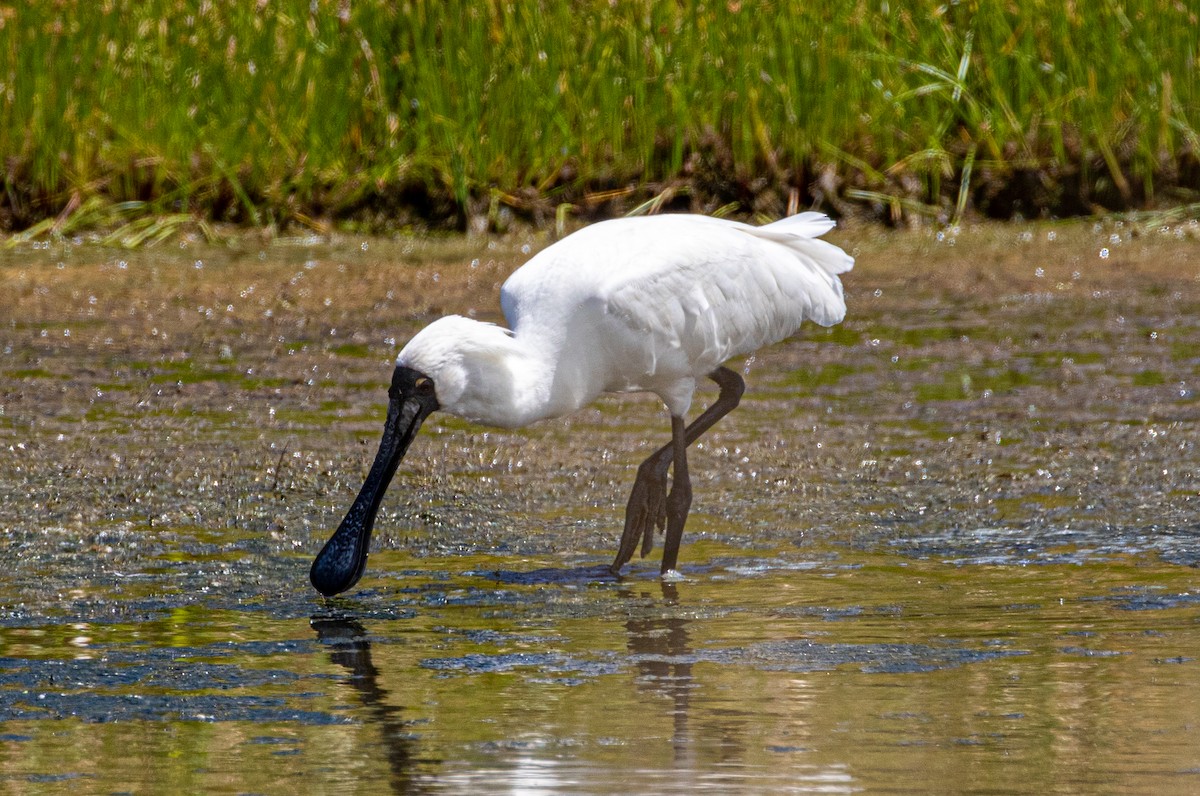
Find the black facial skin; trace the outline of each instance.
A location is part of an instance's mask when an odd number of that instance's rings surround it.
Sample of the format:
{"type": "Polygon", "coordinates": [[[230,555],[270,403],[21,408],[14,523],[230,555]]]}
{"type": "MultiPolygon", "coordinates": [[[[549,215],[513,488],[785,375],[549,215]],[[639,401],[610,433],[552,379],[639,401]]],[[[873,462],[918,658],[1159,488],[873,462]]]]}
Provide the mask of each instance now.
{"type": "Polygon", "coordinates": [[[364,484],[340,525],[315,558],[310,571],[310,581],[317,591],[328,597],[347,590],[354,586],[364,572],[368,554],[370,536],[381,500],[401,461],[425,419],[439,407],[433,381],[414,369],[400,366],[395,369],[388,393],[389,401],[383,436],[373,464],[364,484]]]}

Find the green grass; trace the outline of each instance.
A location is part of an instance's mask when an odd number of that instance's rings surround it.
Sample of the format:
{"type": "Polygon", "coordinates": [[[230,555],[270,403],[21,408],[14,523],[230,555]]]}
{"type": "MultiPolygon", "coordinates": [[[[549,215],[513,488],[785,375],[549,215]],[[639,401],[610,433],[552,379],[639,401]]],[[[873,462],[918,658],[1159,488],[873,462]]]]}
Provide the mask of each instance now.
{"type": "Polygon", "coordinates": [[[1161,372],[1154,370],[1142,370],[1133,375],[1133,382],[1134,386],[1158,386],[1167,383],[1167,379],[1161,372]]]}
{"type": "Polygon", "coordinates": [[[1200,26],[1194,4],[1168,0],[1066,4],[1042,0],[842,3],[550,0],[392,1],[64,0],[0,6],[0,151],[6,158],[0,228],[61,234],[81,212],[89,223],[156,217],[112,241],[153,242],[173,233],[187,217],[276,225],[336,219],[463,222],[472,215],[498,222],[505,208],[542,220],[631,208],[647,200],[715,210],[779,214],[791,201],[896,214],[919,212],[953,218],[972,208],[990,214],[1068,212],[1200,199],[1200,26]]]}
{"type": "Polygon", "coordinates": [[[813,389],[829,387],[837,385],[844,377],[856,374],[859,370],[850,366],[838,363],[831,363],[818,368],[802,368],[792,371],[783,379],[782,384],[790,386],[800,386],[813,389]]]}

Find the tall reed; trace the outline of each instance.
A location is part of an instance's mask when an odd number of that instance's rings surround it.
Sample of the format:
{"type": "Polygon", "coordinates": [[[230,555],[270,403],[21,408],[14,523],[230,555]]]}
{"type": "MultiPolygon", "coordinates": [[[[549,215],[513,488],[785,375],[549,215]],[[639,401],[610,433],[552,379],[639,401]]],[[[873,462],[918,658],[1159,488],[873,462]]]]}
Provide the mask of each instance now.
{"type": "Polygon", "coordinates": [[[1136,204],[1164,196],[1193,200],[1200,189],[1200,25],[1194,5],[1176,0],[1100,0],[1096,3],[858,0],[835,4],[729,0],[573,0],[257,0],[60,0],[0,6],[0,150],[5,166],[0,225],[18,229],[98,194],[111,202],[144,201],[149,209],[260,223],[409,207],[426,214],[458,216],[496,199],[520,207],[578,203],[630,186],[644,193],[681,183],[704,201],[752,204],[757,195],[796,189],[809,201],[877,203],[891,198],[945,212],[995,202],[1018,175],[1036,175],[1030,210],[1061,211],[1071,190],[1108,204],[1136,204]]]}

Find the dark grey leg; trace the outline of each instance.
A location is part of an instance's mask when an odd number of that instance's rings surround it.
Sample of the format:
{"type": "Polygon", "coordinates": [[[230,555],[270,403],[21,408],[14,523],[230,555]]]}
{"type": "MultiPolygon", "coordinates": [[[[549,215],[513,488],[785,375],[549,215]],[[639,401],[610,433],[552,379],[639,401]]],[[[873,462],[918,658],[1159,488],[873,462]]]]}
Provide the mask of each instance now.
{"type": "Polygon", "coordinates": [[[664,574],[675,569],[684,526],[692,500],[692,492],[687,464],[687,445],[684,419],[677,417],[672,417],[673,472],[671,489],[666,499],[666,528],[664,537],[661,573],[664,574]]]}
{"type": "MultiPolygon", "coordinates": [[[[652,549],[654,528],[665,528],[667,524],[667,473],[674,459],[675,440],[655,452],[640,465],[627,506],[624,529],[618,552],[610,570],[617,575],[621,567],[630,560],[640,537],[642,541],[642,556],[652,549]]],[[[722,366],[708,376],[719,386],[720,391],[717,399],[685,429],[685,447],[693,443],[719,420],[737,406],[744,391],[744,382],[738,374],[722,366]]]]}

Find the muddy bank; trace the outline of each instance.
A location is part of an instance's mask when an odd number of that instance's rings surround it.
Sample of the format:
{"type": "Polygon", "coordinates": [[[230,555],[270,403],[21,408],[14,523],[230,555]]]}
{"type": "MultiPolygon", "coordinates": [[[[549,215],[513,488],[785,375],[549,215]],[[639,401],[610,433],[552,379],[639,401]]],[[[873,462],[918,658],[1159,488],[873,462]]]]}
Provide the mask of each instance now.
{"type": "MultiPolygon", "coordinates": [[[[956,234],[886,234],[855,226],[835,234],[859,259],[847,281],[848,322],[830,331],[815,328],[746,362],[748,401],[697,455],[700,512],[711,519],[697,531],[743,546],[773,534],[780,523],[855,546],[909,548],[914,526],[945,554],[969,556],[977,528],[1021,528],[1034,550],[1081,543],[1079,536],[1054,536],[1066,525],[1096,549],[1151,537],[1181,560],[1195,561],[1189,538],[1198,485],[1192,458],[1196,437],[1197,264],[1194,224],[1136,236],[1123,226],[970,226],[956,234]]],[[[235,252],[191,246],[129,254],[87,246],[19,249],[0,265],[0,289],[7,298],[0,330],[1,527],[27,555],[67,556],[81,546],[97,552],[92,567],[131,563],[146,552],[107,539],[164,526],[235,529],[265,557],[312,552],[352,498],[374,450],[391,358],[416,327],[447,311],[498,320],[498,284],[546,240],[535,236],[485,241],[345,240],[332,247],[295,239],[235,252]]],[[[383,508],[377,545],[421,551],[493,548],[603,556],[611,545],[633,466],[667,427],[653,399],[610,397],[580,415],[520,432],[496,432],[437,415],[383,508]]]]}

